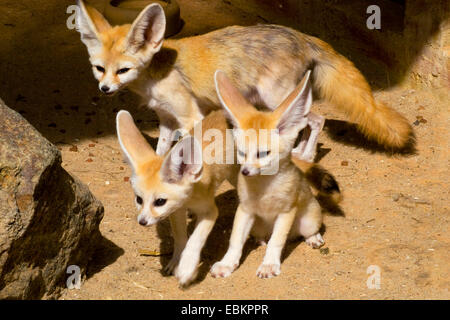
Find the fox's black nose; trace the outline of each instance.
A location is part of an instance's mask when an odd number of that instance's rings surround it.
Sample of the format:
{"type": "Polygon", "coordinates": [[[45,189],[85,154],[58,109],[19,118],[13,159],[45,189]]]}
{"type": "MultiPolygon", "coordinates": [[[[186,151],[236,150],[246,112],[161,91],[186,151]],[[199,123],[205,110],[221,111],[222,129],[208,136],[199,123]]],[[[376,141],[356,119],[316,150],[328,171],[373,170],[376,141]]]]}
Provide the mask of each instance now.
{"type": "Polygon", "coordinates": [[[108,93],[110,90],[111,89],[107,86],[105,85],[101,87],[101,91],[105,93],[108,93]]]}
{"type": "Polygon", "coordinates": [[[139,220],[139,224],[143,226],[146,226],[147,224],[147,222],[145,218],[140,218],[139,220]]]}
{"type": "Polygon", "coordinates": [[[249,171],[249,170],[245,168],[242,170],[242,174],[245,176],[248,176],[250,172],[249,171]]]}

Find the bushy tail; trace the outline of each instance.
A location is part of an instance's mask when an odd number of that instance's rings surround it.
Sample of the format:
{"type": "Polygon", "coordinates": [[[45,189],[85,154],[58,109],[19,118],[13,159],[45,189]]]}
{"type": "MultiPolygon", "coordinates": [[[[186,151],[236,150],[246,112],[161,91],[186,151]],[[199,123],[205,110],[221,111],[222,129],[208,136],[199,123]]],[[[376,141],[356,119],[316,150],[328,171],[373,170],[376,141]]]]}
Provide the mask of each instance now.
{"type": "Polygon", "coordinates": [[[344,57],[336,52],[326,43],[316,38],[311,37],[307,40],[314,45],[311,46],[315,49],[311,52],[316,63],[314,70],[314,87],[319,90],[321,96],[346,113],[350,121],[356,123],[361,132],[367,137],[376,141],[387,148],[400,150],[408,146],[412,137],[412,129],[406,118],[393,109],[380,102],[375,101],[370,87],[364,77],[352,63],[344,57]]]}
{"type": "Polygon", "coordinates": [[[336,204],[340,202],[343,198],[338,184],[334,176],[325,169],[316,163],[312,163],[300,160],[294,156],[290,156],[292,161],[304,174],[309,184],[315,192],[316,195],[321,196],[327,198],[331,200],[336,204]]]}

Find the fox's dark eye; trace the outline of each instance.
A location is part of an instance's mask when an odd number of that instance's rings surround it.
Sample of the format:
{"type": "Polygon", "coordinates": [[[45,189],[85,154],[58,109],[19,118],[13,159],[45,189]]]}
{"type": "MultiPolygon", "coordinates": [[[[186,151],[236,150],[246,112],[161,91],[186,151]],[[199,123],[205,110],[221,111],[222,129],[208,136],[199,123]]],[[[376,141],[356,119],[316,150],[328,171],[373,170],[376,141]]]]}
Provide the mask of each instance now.
{"type": "Polygon", "coordinates": [[[140,196],[136,196],[136,200],[137,204],[142,205],[143,204],[143,200],[140,196]]]}
{"type": "Polygon", "coordinates": [[[239,156],[244,157],[245,155],[245,153],[239,150],[238,151],[239,156]]]}
{"type": "Polygon", "coordinates": [[[262,151],[257,153],[257,158],[263,158],[269,155],[270,154],[270,150],[268,151],[262,151]]]}
{"type": "Polygon", "coordinates": [[[105,69],[103,67],[99,66],[95,66],[95,67],[99,72],[104,73],[105,71],[105,69]]]}
{"type": "Polygon", "coordinates": [[[119,69],[117,72],[118,75],[123,74],[129,71],[131,69],[129,68],[121,68],[123,69],[119,69]]]}
{"type": "Polygon", "coordinates": [[[159,198],[154,201],[154,205],[155,207],[159,207],[165,205],[167,201],[167,199],[159,198]]]}

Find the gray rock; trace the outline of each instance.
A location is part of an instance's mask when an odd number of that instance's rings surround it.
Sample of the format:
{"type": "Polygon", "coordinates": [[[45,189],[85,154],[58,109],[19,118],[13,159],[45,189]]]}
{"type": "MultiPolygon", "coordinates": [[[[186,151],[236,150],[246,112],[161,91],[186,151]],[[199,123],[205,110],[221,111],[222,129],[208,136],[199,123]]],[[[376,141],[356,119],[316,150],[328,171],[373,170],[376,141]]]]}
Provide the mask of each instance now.
{"type": "Polygon", "coordinates": [[[0,99],[0,299],[23,299],[56,298],[65,284],[67,276],[66,272],[68,265],[78,265],[84,273],[95,248],[95,244],[101,239],[99,224],[103,216],[103,205],[93,197],[88,188],[61,167],[61,156],[59,150],[48,141],[20,115],[9,108],[0,99]]]}

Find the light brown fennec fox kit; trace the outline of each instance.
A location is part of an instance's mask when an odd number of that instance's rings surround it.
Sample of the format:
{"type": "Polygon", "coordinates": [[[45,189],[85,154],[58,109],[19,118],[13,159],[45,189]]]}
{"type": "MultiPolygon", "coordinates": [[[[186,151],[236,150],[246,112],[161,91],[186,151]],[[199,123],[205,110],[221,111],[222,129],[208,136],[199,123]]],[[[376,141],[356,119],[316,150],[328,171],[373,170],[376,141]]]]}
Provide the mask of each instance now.
{"type": "Polygon", "coordinates": [[[264,259],[257,271],[257,275],[262,278],[269,278],[280,274],[280,262],[282,251],[288,238],[304,237],[307,244],[315,248],[322,246],[324,242],[319,231],[322,224],[322,212],[319,204],[312,194],[305,176],[291,160],[291,154],[298,132],[308,124],[306,118],[312,103],[312,94],[309,79],[309,70],[302,81],[292,93],[272,112],[260,112],[250,104],[222,71],[215,74],[217,91],[222,104],[235,128],[234,134],[241,170],[238,181],[239,206],[236,213],[228,251],[220,262],[215,263],[210,271],[214,277],[227,277],[238,267],[244,245],[250,232],[256,238],[264,241],[269,238],[264,259]],[[269,131],[277,133],[267,138],[262,139],[262,135],[269,131]],[[274,164],[277,170],[273,170],[274,164]]]}
{"type": "MultiPolygon", "coordinates": [[[[183,137],[171,150],[165,157],[157,155],[137,128],[130,114],[126,111],[120,111],[117,116],[117,131],[120,145],[127,160],[131,166],[133,173],[131,181],[136,197],[136,204],[139,211],[138,222],[142,225],[146,226],[154,224],[167,217],[170,219],[174,241],[174,251],[172,259],[165,268],[166,273],[174,272],[181,285],[186,285],[195,279],[201,251],[218,216],[218,211],[215,201],[215,191],[225,179],[236,185],[239,168],[236,162],[219,164],[214,162],[210,152],[204,152],[208,145],[201,136],[197,138],[190,135],[183,137]],[[186,212],[187,208],[197,216],[196,228],[188,239],[186,227],[186,212]]],[[[214,129],[213,133],[220,133],[224,138],[228,125],[222,111],[216,111],[210,114],[199,123],[202,127],[202,134],[207,135],[210,129],[214,129]]],[[[221,157],[227,154],[235,155],[233,143],[223,144],[221,150],[216,147],[214,157],[221,157]]]]}

